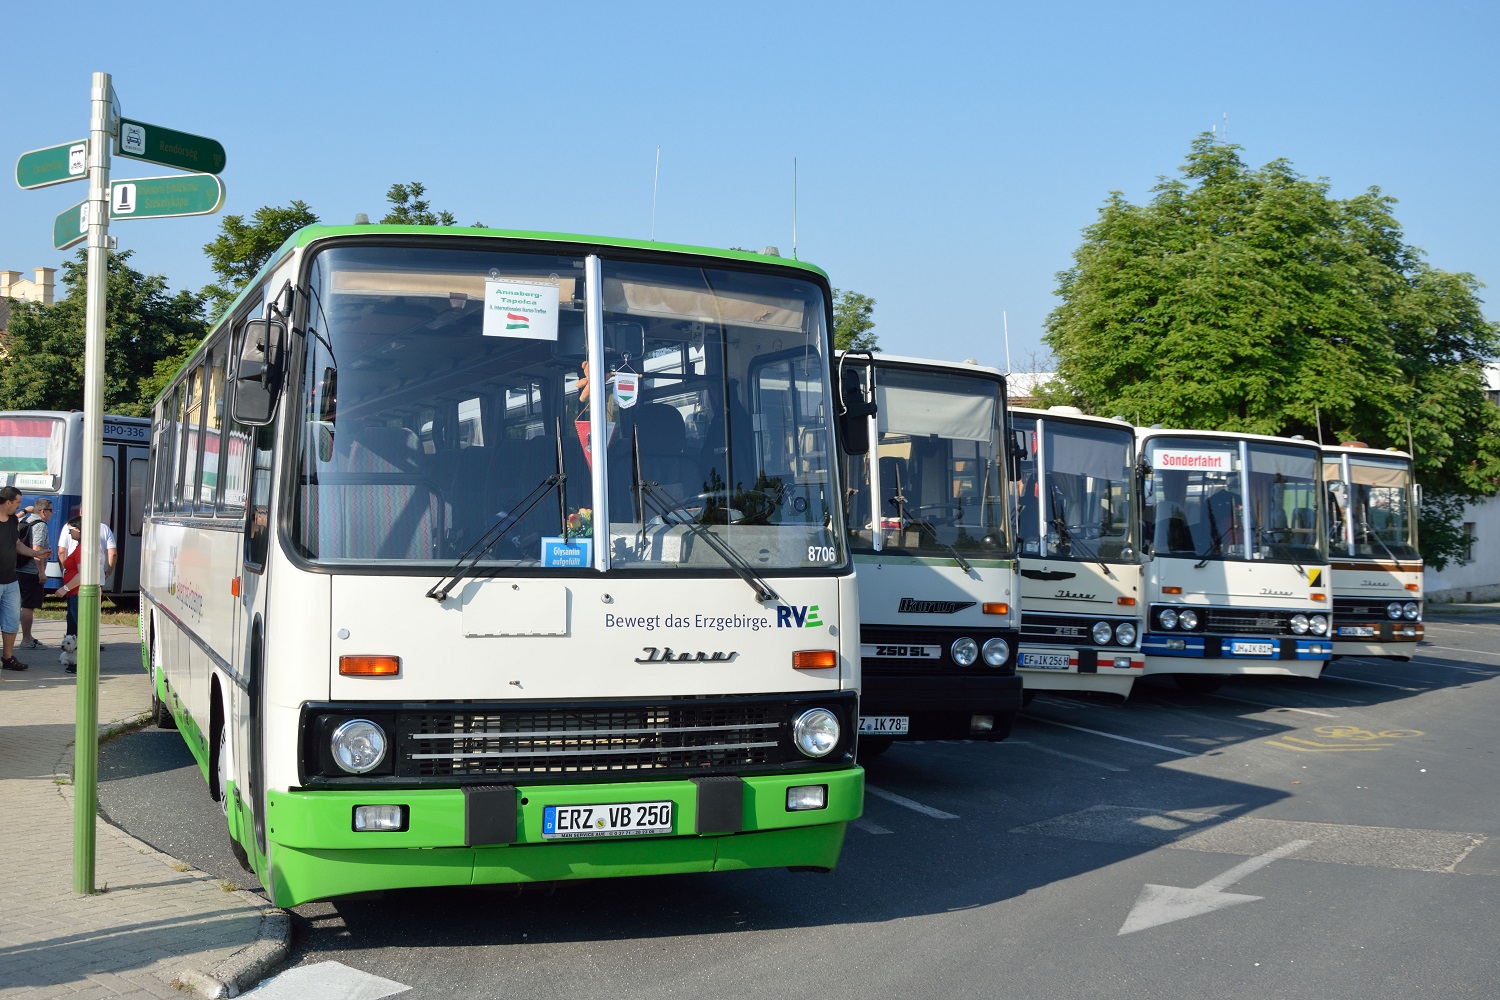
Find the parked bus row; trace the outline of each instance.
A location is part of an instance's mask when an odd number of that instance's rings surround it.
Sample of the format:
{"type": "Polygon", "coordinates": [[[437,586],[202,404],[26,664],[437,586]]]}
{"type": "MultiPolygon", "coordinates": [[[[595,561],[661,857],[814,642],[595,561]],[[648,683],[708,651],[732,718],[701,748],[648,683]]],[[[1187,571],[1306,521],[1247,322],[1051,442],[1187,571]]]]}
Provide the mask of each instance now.
{"type": "Polygon", "coordinates": [[[1409,460],[1276,438],[1151,429],[1059,411],[1010,410],[1002,373],[978,366],[833,352],[830,282],[817,267],[768,255],[578,236],[369,225],[301,229],[269,260],[153,407],[149,474],[142,482],[141,633],[157,724],[180,728],[225,816],[232,847],[280,906],[364,890],[769,867],[830,870],[863,803],[858,759],[903,738],[1005,738],[1028,690],[1127,690],[1136,676],[1161,671],[1201,687],[1234,672],[1318,673],[1346,635],[1362,655],[1386,655],[1420,631],[1419,591],[1387,619],[1344,615],[1328,555],[1332,529],[1358,578],[1416,580],[1409,460]]]}

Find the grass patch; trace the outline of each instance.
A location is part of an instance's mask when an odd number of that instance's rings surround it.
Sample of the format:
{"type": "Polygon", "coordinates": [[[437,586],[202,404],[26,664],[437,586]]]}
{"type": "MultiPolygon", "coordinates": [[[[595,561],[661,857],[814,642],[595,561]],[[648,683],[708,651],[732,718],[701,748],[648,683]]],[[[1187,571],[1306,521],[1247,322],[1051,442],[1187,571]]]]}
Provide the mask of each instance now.
{"type": "MultiPolygon", "coordinates": [[[[113,598],[105,596],[101,599],[100,623],[116,625],[136,625],[138,621],[138,598],[113,598]]],[[[66,620],[66,606],[65,599],[52,596],[50,592],[44,599],[44,606],[34,612],[34,620],[66,620]]]]}

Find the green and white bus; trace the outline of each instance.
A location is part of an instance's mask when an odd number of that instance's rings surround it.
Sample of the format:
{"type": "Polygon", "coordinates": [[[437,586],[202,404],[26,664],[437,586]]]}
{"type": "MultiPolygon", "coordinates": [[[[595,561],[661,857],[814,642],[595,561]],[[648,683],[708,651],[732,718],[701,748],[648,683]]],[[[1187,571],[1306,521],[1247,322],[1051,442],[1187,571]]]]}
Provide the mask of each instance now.
{"type": "Polygon", "coordinates": [[[1323,475],[1329,490],[1331,521],[1329,533],[1333,596],[1333,655],[1411,660],[1423,638],[1423,561],[1417,546],[1417,518],[1419,495],[1410,454],[1393,450],[1381,451],[1356,443],[1322,447],[1323,475]]]}
{"type": "Polygon", "coordinates": [[[1019,667],[1028,698],[1040,689],[1106,693],[1126,698],[1143,670],[1143,569],[1139,546],[1138,482],[1134,427],[1121,420],[1086,416],[1075,406],[1040,410],[1012,408],[1011,424],[1016,441],[1018,538],[1021,557],[1022,643],[1019,667]]]}
{"type": "Polygon", "coordinates": [[[1018,569],[1009,526],[1005,378],[992,367],[857,353],[841,355],[843,378],[858,377],[876,408],[868,417],[869,453],[849,456],[850,537],[858,567],[863,683],[859,726],[861,754],[880,753],[895,740],[944,738],[998,740],[1008,737],[1021,707],[1022,683],[1015,670],[1020,624],[1018,569]]]}
{"type": "Polygon", "coordinates": [[[863,803],[863,771],[854,763],[860,666],[855,577],[844,528],[839,456],[849,411],[831,377],[831,291],[825,273],[805,263],[749,253],[567,235],[370,225],[301,229],[274,254],[154,406],[152,491],[145,521],[141,631],[160,724],[180,727],[225,815],[234,849],[280,906],[357,891],[773,867],[830,870],[863,803]]]}
{"type": "Polygon", "coordinates": [[[1326,501],[1319,446],[1306,440],[1226,432],[1156,428],[1137,428],[1142,483],[1147,611],[1144,674],[1170,674],[1184,690],[1213,691],[1230,675],[1261,674],[1318,677],[1331,656],[1329,563],[1326,526],[1326,501]]]}

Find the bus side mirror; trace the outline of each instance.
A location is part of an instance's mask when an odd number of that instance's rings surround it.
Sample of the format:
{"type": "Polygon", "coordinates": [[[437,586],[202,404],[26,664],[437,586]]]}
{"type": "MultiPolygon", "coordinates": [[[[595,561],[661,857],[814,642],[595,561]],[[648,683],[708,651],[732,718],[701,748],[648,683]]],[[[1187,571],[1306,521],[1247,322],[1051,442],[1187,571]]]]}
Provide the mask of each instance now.
{"type": "Polygon", "coordinates": [[[279,320],[265,319],[247,320],[241,335],[241,348],[236,362],[232,408],[232,419],[249,426],[262,426],[271,422],[282,385],[286,335],[286,325],[279,320]]]}
{"type": "Polygon", "coordinates": [[[840,405],[839,423],[847,454],[853,455],[867,454],[870,449],[870,440],[868,418],[876,414],[879,406],[871,399],[867,399],[861,382],[860,373],[855,367],[841,368],[840,383],[840,405]]]}

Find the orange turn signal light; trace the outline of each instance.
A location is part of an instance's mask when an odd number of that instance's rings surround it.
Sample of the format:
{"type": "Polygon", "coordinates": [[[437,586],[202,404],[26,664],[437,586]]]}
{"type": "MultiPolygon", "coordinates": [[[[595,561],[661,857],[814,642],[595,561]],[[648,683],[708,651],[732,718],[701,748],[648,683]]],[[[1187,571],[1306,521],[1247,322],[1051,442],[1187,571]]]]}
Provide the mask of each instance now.
{"type": "Polygon", "coordinates": [[[798,669],[820,669],[836,667],[838,663],[838,658],[835,650],[802,650],[793,652],[793,668],[798,669]]]}
{"type": "Polygon", "coordinates": [[[1327,598],[1327,595],[1320,593],[1311,593],[1310,597],[1313,601],[1326,602],[1327,598]]]}
{"type": "Polygon", "coordinates": [[[1008,615],[1010,610],[1008,603],[986,602],[982,604],[982,613],[993,615],[1008,615]]]}
{"type": "Polygon", "coordinates": [[[1117,597],[1117,604],[1121,606],[1135,606],[1137,602],[1135,597],[1117,597]]]}
{"type": "Polygon", "coordinates": [[[1420,589],[1420,585],[1415,583],[1408,583],[1404,585],[1406,590],[1413,591],[1417,591],[1420,589]]]}
{"type": "Polygon", "coordinates": [[[1182,587],[1178,586],[1167,586],[1162,588],[1162,593],[1169,594],[1179,595],[1183,592],[1182,587]]]}
{"type": "Polygon", "coordinates": [[[339,673],[343,676],[398,676],[400,669],[400,658],[392,656],[355,655],[339,657],[339,673]]]}

